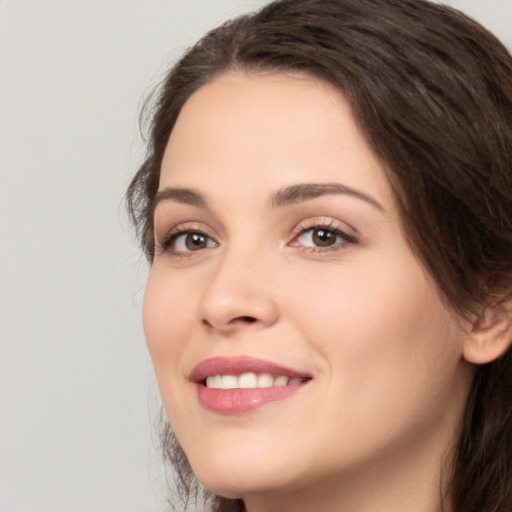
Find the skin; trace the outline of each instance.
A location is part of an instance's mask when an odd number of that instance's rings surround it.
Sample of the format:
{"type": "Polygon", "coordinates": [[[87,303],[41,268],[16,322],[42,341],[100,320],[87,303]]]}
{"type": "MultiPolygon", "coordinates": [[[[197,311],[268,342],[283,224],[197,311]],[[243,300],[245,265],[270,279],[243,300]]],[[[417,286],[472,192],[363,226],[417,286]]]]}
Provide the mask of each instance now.
{"type": "Polygon", "coordinates": [[[183,197],[162,199],[155,209],[156,254],[148,280],[144,303],[144,327],[163,402],[173,429],[199,480],[209,489],[224,496],[244,498],[248,512],[346,510],[352,512],[436,512],[444,480],[443,465],[453,444],[473,372],[462,356],[469,330],[444,304],[434,282],[413,253],[407,241],[382,165],[367,145],[343,96],[330,86],[304,76],[229,72],[199,89],[185,104],[170,138],[162,164],[160,191],[183,187],[201,194],[205,204],[187,204],[183,197]],[[198,402],[196,386],[188,380],[191,370],[206,357],[242,355],[261,358],[304,372],[313,378],[293,396],[242,415],[222,415],[207,410],[198,402]],[[357,193],[328,193],[275,206],[270,199],[288,186],[310,184],[339,184],[357,193]],[[316,226],[346,232],[349,240],[334,234],[334,244],[318,248],[312,236],[316,226]],[[206,235],[207,245],[191,251],[185,243],[197,229],[206,235]],[[175,234],[174,243],[162,249],[170,231],[175,234]]]}

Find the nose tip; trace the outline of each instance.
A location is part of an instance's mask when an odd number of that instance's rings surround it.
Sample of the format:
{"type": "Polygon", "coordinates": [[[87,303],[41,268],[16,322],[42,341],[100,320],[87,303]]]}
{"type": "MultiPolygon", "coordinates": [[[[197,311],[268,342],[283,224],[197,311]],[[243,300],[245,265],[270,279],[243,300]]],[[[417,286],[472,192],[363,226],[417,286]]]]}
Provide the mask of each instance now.
{"type": "Polygon", "coordinates": [[[266,305],[244,303],[240,301],[235,306],[224,303],[215,305],[210,301],[203,309],[203,313],[201,323],[208,329],[226,333],[250,327],[260,327],[262,328],[270,326],[277,320],[277,310],[272,303],[266,305]]]}
{"type": "Polygon", "coordinates": [[[200,320],[203,326],[209,329],[225,333],[247,328],[263,328],[273,325],[279,317],[279,312],[272,291],[266,279],[262,279],[257,272],[248,272],[246,268],[242,270],[234,265],[226,265],[216,271],[212,277],[209,285],[205,287],[200,314],[200,320]]]}

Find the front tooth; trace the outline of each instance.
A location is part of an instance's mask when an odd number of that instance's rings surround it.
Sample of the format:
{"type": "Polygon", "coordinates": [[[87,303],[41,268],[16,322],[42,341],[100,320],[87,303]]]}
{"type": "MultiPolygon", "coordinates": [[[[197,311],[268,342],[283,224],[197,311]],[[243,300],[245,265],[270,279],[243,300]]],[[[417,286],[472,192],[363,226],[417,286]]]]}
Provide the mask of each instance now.
{"type": "Polygon", "coordinates": [[[286,376],[279,376],[275,377],[270,374],[256,374],[252,372],[247,372],[239,376],[229,375],[214,375],[206,377],[206,387],[214,389],[234,389],[238,388],[242,389],[265,388],[276,386],[276,387],[293,386],[302,384],[303,380],[299,377],[289,378],[286,376]]]}
{"type": "Polygon", "coordinates": [[[274,386],[279,387],[283,387],[287,385],[288,383],[288,377],[284,376],[279,376],[274,379],[274,386]]]}
{"type": "Polygon", "coordinates": [[[245,373],[240,375],[238,378],[238,388],[254,388],[258,387],[258,378],[256,374],[252,373],[248,372],[250,373],[245,373]]]}
{"type": "Polygon", "coordinates": [[[258,374],[257,384],[258,388],[265,388],[272,387],[274,381],[273,376],[269,374],[264,373],[259,375],[258,374]]]}
{"type": "Polygon", "coordinates": [[[232,375],[223,375],[221,378],[221,388],[224,389],[234,389],[238,387],[238,379],[236,376],[232,375]]]}
{"type": "Polygon", "coordinates": [[[220,389],[222,385],[221,379],[221,375],[217,375],[213,376],[208,376],[206,379],[206,386],[207,388],[216,389],[220,389]]]}

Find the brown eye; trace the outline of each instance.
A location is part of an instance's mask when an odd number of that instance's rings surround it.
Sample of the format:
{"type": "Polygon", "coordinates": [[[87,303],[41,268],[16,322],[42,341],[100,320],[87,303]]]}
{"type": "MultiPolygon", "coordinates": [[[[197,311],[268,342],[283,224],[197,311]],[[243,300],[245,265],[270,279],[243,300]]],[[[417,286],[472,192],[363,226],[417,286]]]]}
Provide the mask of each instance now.
{"type": "Polygon", "coordinates": [[[301,247],[306,250],[315,252],[344,250],[347,245],[353,245],[358,243],[357,238],[347,233],[337,226],[317,224],[301,230],[292,241],[290,245],[293,247],[301,247]]]}
{"type": "Polygon", "coordinates": [[[207,246],[208,237],[200,233],[190,233],[185,235],[185,247],[189,250],[196,250],[206,248],[207,246]]]}
{"type": "Polygon", "coordinates": [[[324,229],[314,229],[312,231],[311,238],[314,245],[320,247],[325,247],[333,245],[337,243],[339,236],[335,233],[331,231],[324,229]]]}
{"type": "Polygon", "coordinates": [[[216,243],[209,237],[203,233],[195,231],[190,231],[188,232],[183,232],[173,235],[169,241],[165,245],[174,253],[184,253],[198,251],[216,246],[216,243]]]}
{"type": "Polygon", "coordinates": [[[348,240],[348,237],[344,235],[341,231],[319,226],[321,227],[315,227],[305,230],[296,238],[299,245],[309,248],[328,248],[339,244],[348,240]]]}

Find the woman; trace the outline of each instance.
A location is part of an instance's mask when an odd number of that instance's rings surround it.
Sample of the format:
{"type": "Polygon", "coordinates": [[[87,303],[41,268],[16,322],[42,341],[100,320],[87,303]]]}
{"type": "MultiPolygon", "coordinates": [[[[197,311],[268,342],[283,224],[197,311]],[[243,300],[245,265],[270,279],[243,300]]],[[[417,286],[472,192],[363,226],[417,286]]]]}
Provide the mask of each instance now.
{"type": "Polygon", "coordinates": [[[145,333],[170,427],[163,436],[166,453],[176,466],[184,492],[194,492],[194,477],[210,492],[212,510],[292,511],[495,512],[512,510],[512,176],[512,59],[502,45],[480,26],[454,10],[422,0],[282,0],[211,31],[167,75],[153,109],[147,158],[128,189],[128,202],[151,266],[144,303],[145,333]]]}

